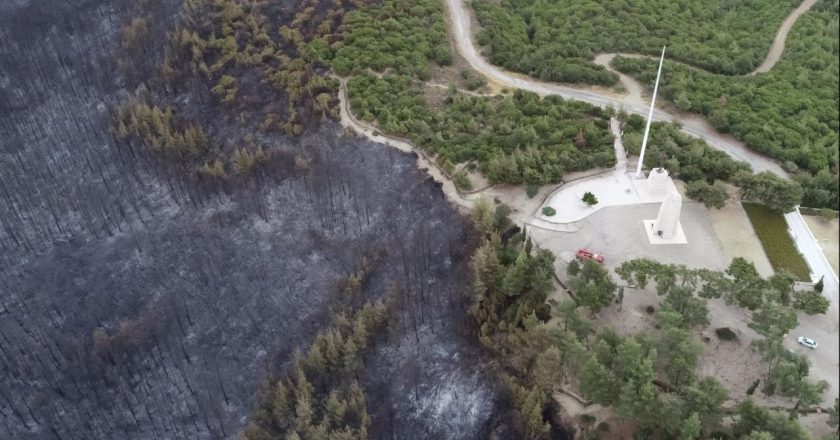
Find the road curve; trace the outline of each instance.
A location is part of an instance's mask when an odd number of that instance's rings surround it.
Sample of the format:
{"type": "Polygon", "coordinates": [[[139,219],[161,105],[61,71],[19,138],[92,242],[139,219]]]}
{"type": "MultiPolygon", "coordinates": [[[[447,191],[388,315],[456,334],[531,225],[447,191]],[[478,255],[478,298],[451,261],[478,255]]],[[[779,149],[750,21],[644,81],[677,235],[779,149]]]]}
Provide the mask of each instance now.
{"type": "Polygon", "coordinates": [[[768,72],[779,60],[784,50],[786,38],[793,25],[800,16],[811,8],[816,2],[816,0],[804,0],[783,22],[778,30],[770,49],[764,61],[750,75],[768,72]]]}
{"type": "MultiPolygon", "coordinates": [[[[567,98],[587,102],[602,108],[611,107],[646,116],[648,108],[631,96],[616,96],[584,88],[578,88],[562,84],[539,81],[521,74],[506,71],[487,62],[479,53],[473,39],[470,14],[467,10],[463,0],[445,0],[457,50],[474,69],[504,86],[531,91],[543,96],[548,95],[557,95],[567,98]]],[[[748,149],[744,143],[729,135],[719,133],[702,117],[689,114],[674,114],[657,108],[652,116],[655,121],[676,122],[682,125],[682,130],[688,134],[705,140],[711,146],[725,152],[735,159],[749,163],[756,172],[767,170],[783,177],[788,176],[776,162],[765,156],[748,149]]]]}

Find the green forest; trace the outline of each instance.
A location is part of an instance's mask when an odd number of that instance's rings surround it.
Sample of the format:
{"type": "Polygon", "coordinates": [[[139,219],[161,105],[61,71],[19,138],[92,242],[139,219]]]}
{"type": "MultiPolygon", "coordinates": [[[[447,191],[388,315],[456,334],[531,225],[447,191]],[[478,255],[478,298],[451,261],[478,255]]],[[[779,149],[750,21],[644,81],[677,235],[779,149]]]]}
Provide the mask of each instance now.
{"type": "Polygon", "coordinates": [[[325,61],[330,62],[336,74],[344,76],[364,72],[367,68],[379,72],[390,71],[405,75],[413,75],[424,80],[430,79],[430,60],[442,65],[452,64],[452,57],[442,13],[442,1],[410,0],[406,1],[386,0],[380,4],[363,7],[347,14],[338,30],[344,39],[327,46],[327,39],[315,40],[309,44],[323,49],[315,50],[325,61]]]}
{"type": "Polygon", "coordinates": [[[426,103],[421,85],[404,76],[390,75],[379,78],[369,75],[354,77],[349,83],[348,92],[353,113],[364,120],[377,123],[382,130],[407,138],[428,153],[436,155],[441,163],[479,162],[479,169],[493,182],[540,184],[560,181],[565,173],[593,168],[615,166],[615,157],[606,117],[599,108],[583,103],[565,100],[556,96],[541,98],[536,94],[518,91],[511,96],[487,97],[471,96],[451,91],[442,109],[435,109],[426,103]]]}
{"type": "Polygon", "coordinates": [[[318,333],[305,353],[297,351],[290,371],[266,384],[260,397],[260,401],[247,427],[239,438],[243,440],[266,440],[279,438],[299,440],[344,439],[367,439],[371,422],[366,409],[364,391],[353,378],[364,364],[364,354],[369,345],[386,323],[387,317],[387,303],[369,304],[364,305],[353,317],[341,314],[335,318],[335,325],[318,333]]]}
{"type": "MultiPolygon", "coordinates": [[[[384,132],[406,138],[433,156],[447,169],[456,163],[477,162],[480,170],[493,182],[540,184],[560,181],[565,173],[599,167],[612,167],[615,162],[606,116],[596,107],[555,97],[541,99],[535,94],[517,92],[513,96],[497,97],[468,96],[451,88],[442,106],[431,105],[426,99],[424,88],[433,68],[451,64],[453,58],[443,18],[442,2],[433,0],[388,1],[378,5],[363,6],[346,14],[339,30],[341,39],[327,46],[325,37],[309,42],[310,53],[318,54],[320,62],[331,65],[337,74],[351,77],[348,83],[348,96],[353,113],[362,120],[376,123],[384,132]]],[[[468,81],[472,74],[466,70],[461,76],[468,81]]]]}
{"type": "MultiPolygon", "coordinates": [[[[767,74],[736,78],[714,75],[676,63],[667,63],[663,69],[662,91],[678,108],[704,114],[715,128],[745,141],[750,148],[778,159],[805,189],[803,205],[838,209],[838,139],[840,115],[837,86],[840,75],[838,64],[838,17],[840,5],[837,1],[821,1],[799,19],[788,37],[785,50],[779,63],[767,74]]],[[[617,58],[614,65],[622,71],[638,76],[646,83],[656,77],[654,61],[617,58]]]]}
{"type": "Polygon", "coordinates": [[[658,55],[663,46],[668,45],[669,56],[676,60],[714,72],[726,74],[746,74],[761,63],[782,20],[799,2],[795,0],[754,0],[743,2],[727,0],[647,0],[643,1],[611,0],[606,1],[586,0],[581,1],[509,0],[498,1],[476,0],[472,2],[483,30],[478,35],[478,43],[487,48],[492,63],[546,80],[566,82],[580,82],[610,85],[617,81],[617,76],[591,63],[596,53],[627,52],[658,55]]]}
{"type": "MultiPolygon", "coordinates": [[[[621,307],[625,290],[613,282],[607,270],[592,261],[572,262],[567,266],[569,297],[549,307],[545,301],[552,290],[553,254],[535,247],[525,230],[505,240],[500,237],[510,226],[507,206],[481,199],[472,214],[475,227],[485,238],[471,258],[474,281],[470,311],[483,345],[499,355],[502,372],[527,439],[548,439],[549,426],[541,414],[559,385],[576,385],[584,397],[595,403],[612,407],[622,420],[632,420],[637,427],[633,439],[655,439],[735,438],[805,440],[809,438],[795,418],[799,410],[819,403],[826,382],[813,382],[808,376],[809,364],[805,357],[785,349],[782,343],[785,334],[798,325],[796,308],[809,314],[826,313],[827,303],[811,305],[813,297],[822,297],[818,292],[793,292],[794,277],[781,272],[766,280],[760,277],[751,262],[736,257],[725,271],[694,269],[642,259],[627,260],[614,271],[629,288],[644,288],[650,285],[662,299],[661,306],[649,308],[655,323],[652,329],[632,335],[620,335],[610,327],[599,327],[595,318],[603,307],[621,307]],[[753,347],[768,365],[761,392],[767,395],[783,395],[795,403],[788,414],[757,406],[752,399],[756,386],[744,396],[731,396],[715,378],[698,376],[696,369],[705,347],[694,332],[710,325],[707,301],[718,298],[751,314],[749,325],[759,336],[753,347]],[[727,414],[733,419],[731,425],[722,421],[727,414]]],[[[597,438],[612,427],[603,422],[597,426],[581,423],[585,438],[597,438]]]]}

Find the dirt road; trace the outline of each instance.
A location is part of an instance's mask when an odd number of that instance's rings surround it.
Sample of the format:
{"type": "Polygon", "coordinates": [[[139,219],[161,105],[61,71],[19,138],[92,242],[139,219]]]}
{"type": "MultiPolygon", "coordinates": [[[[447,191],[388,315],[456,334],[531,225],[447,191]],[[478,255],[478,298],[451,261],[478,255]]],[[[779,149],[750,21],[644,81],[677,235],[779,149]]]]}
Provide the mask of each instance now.
{"type": "Polygon", "coordinates": [[[811,8],[816,2],[816,0],[804,0],[783,22],[779,29],[764,61],[750,75],[768,72],[779,60],[784,50],[786,38],[793,25],[800,16],[811,8]]]}

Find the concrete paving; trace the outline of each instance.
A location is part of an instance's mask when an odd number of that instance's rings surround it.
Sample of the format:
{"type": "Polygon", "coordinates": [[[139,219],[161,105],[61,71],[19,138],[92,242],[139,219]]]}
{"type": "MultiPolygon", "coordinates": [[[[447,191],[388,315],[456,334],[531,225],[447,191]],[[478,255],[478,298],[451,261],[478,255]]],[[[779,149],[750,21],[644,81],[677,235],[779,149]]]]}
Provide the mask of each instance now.
{"type": "Polygon", "coordinates": [[[655,231],[656,219],[650,219],[648,220],[643,220],[643,227],[651,244],[658,245],[688,244],[688,242],[684,231],[680,222],[677,223],[675,235],[671,237],[660,237],[655,231]]]}
{"type": "Polygon", "coordinates": [[[613,269],[626,260],[637,258],[648,258],[665,263],[683,264],[689,267],[722,270],[728,266],[729,261],[716,236],[706,210],[700,203],[688,202],[683,204],[681,222],[689,243],[664,246],[650,244],[643,226],[642,220],[656,217],[659,206],[654,204],[614,206],[602,209],[580,221],[578,230],[573,233],[564,233],[533,228],[528,230],[541,247],[551,250],[558,257],[554,267],[559,274],[565,274],[566,264],[574,258],[574,252],[579,248],[587,248],[606,257],[604,264],[607,268],[613,269]]]}
{"type": "Polygon", "coordinates": [[[560,224],[577,222],[603,209],[616,206],[639,204],[641,200],[628,174],[613,174],[595,177],[576,182],[570,185],[562,187],[549,197],[546,205],[555,209],[556,213],[552,216],[539,215],[540,219],[547,222],[560,224]],[[599,200],[596,205],[590,206],[581,200],[585,192],[590,192],[599,200]]]}
{"type": "Polygon", "coordinates": [[[668,179],[661,191],[653,191],[649,188],[645,179],[635,179],[632,173],[618,169],[614,173],[581,180],[572,184],[558,188],[548,199],[546,205],[555,209],[556,213],[552,216],[538,215],[539,219],[545,222],[561,224],[577,222],[603,209],[619,206],[643,204],[655,204],[659,206],[669,192],[678,192],[672,180],[668,179]],[[582,197],[586,192],[590,192],[599,200],[596,205],[590,206],[582,201],[582,197]]]}

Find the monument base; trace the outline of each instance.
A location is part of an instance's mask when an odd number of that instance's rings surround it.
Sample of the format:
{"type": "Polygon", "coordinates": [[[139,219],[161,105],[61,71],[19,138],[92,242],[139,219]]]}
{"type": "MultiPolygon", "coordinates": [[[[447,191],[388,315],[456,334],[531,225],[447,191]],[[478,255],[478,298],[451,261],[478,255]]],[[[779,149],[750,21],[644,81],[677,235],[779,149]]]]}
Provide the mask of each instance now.
{"type": "Polygon", "coordinates": [[[672,237],[662,237],[658,235],[656,230],[653,230],[656,219],[650,220],[642,220],[644,228],[647,234],[650,244],[658,245],[661,244],[687,244],[687,240],[683,229],[680,222],[677,223],[676,232],[672,237]]]}

